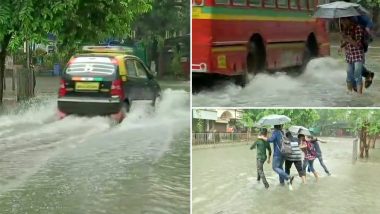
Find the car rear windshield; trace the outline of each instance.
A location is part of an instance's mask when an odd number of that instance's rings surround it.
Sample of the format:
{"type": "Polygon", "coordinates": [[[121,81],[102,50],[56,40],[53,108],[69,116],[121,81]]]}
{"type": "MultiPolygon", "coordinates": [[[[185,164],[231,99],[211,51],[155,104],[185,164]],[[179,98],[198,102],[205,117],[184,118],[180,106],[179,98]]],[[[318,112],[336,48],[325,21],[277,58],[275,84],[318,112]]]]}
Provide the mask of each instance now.
{"type": "Polygon", "coordinates": [[[66,67],[66,72],[67,74],[78,73],[92,73],[102,75],[112,75],[116,70],[116,65],[112,63],[112,59],[107,57],[78,57],[71,60],[67,68],[66,67]]]}

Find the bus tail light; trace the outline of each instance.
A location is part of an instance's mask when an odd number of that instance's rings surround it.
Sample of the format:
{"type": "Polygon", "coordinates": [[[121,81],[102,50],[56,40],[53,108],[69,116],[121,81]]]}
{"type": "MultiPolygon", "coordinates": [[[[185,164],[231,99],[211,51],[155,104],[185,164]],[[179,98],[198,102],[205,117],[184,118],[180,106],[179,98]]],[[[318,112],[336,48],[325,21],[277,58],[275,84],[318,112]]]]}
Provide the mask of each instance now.
{"type": "Polygon", "coordinates": [[[206,63],[202,63],[198,64],[192,64],[192,72],[197,72],[204,73],[208,72],[208,67],[206,63]]]}

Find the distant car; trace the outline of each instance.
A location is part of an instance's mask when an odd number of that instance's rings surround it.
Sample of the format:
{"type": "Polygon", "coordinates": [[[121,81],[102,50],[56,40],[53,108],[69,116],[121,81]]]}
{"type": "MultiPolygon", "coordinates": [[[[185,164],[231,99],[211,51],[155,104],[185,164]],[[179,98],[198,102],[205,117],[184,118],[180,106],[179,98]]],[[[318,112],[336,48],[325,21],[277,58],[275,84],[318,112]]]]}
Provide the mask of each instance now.
{"type": "Polygon", "coordinates": [[[59,117],[62,118],[71,114],[87,116],[110,116],[119,122],[123,120],[126,112],[128,112],[133,102],[139,100],[149,100],[154,107],[157,100],[160,96],[161,89],[155,78],[155,74],[150,71],[139,58],[133,55],[129,54],[129,49],[123,47],[101,46],[87,46],[82,49],[86,52],[81,53],[72,57],[66,67],[61,78],[58,96],[58,103],[59,117]]]}

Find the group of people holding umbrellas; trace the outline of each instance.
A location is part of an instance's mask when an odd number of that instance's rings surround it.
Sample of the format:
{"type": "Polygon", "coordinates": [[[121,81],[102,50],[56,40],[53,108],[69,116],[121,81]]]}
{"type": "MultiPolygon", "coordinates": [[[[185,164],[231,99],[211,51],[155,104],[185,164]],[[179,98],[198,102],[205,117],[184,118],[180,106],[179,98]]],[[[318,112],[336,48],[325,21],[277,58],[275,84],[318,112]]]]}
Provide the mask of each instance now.
{"type": "Polygon", "coordinates": [[[313,173],[318,182],[319,176],[314,167],[314,160],[317,158],[327,174],[330,175],[330,173],[323,161],[322,154],[319,144],[320,140],[313,138],[311,133],[307,128],[300,126],[290,126],[286,132],[282,129],[285,123],[291,122],[290,118],[284,115],[269,115],[260,119],[256,125],[260,127],[260,133],[258,138],[250,148],[251,150],[257,147],[257,153],[256,157],[257,161],[257,179],[258,181],[262,180],[265,188],[269,188],[269,184],[266,179],[263,168],[265,161],[269,164],[271,163],[272,150],[269,143],[273,144],[273,150],[272,168],[279,176],[279,181],[281,185],[285,185],[286,180],[291,191],[294,178],[290,173],[291,166],[294,164],[299,176],[302,180],[302,183],[306,183],[306,171],[308,170],[313,173]],[[269,138],[268,131],[264,126],[274,126],[274,130],[269,138]],[[283,166],[285,162],[285,171],[283,166]],[[266,153],[268,150],[268,157],[266,153]]]}
{"type": "Polygon", "coordinates": [[[346,81],[348,92],[356,91],[359,95],[363,93],[363,76],[365,79],[364,85],[366,89],[371,85],[374,77],[374,73],[365,68],[365,54],[368,49],[368,45],[372,40],[373,37],[372,32],[373,24],[368,11],[358,4],[346,2],[347,1],[337,1],[332,3],[320,5],[314,15],[316,18],[331,19],[338,19],[341,37],[340,53],[344,47],[345,53],[345,58],[348,65],[346,81]]]}

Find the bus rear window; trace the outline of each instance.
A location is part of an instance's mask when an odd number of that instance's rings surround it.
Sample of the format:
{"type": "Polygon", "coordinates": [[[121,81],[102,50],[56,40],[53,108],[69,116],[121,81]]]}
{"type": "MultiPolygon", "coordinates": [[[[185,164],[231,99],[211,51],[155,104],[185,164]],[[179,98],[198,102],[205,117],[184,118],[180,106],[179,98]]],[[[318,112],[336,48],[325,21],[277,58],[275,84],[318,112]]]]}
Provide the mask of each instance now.
{"type": "Polygon", "coordinates": [[[65,72],[68,74],[77,73],[90,73],[102,75],[112,75],[116,70],[116,65],[112,63],[111,59],[106,57],[78,57],[71,60],[65,72]]]}

